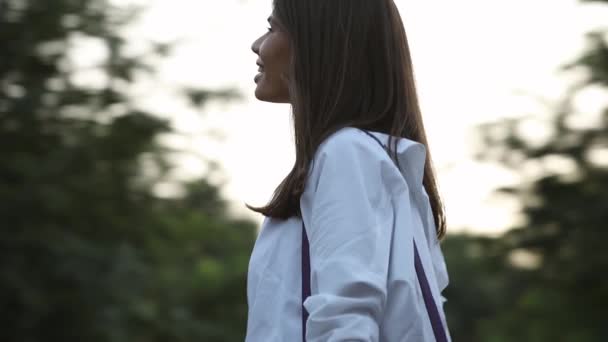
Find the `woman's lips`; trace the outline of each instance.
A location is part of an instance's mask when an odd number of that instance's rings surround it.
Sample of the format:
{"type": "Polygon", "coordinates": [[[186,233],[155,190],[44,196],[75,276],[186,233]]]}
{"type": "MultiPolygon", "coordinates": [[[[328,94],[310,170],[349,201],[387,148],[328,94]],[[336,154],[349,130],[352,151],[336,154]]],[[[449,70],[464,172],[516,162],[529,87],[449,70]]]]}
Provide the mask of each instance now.
{"type": "Polygon", "coordinates": [[[257,84],[258,80],[262,77],[263,69],[263,67],[259,62],[255,63],[259,66],[258,71],[259,72],[254,78],[254,82],[256,82],[257,84]]]}

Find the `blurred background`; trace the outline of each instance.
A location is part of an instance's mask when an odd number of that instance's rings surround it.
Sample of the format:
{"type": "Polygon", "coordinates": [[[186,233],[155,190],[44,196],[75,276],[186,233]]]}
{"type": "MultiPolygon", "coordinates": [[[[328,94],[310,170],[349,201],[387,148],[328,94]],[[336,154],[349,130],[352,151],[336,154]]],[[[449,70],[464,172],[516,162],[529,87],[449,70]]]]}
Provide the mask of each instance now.
{"type": "MultiPolygon", "coordinates": [[[[259,102],[254,97],[256,66],[250,43],[265,32],[272,1],[234,0],[211,1],[163,0],[0,0],[0,318],[0,341],[243,341],[246,323],[246,272],[250,253],[263,217],[247,210],[245,204],[264,205],[295,160],[289,106],[259,102]]],[[[447,215],[449,233],[443,245],[451,280],[446,292],[448,321],[454,341],[608,341],[605,309],[608,301],[608,168],[608,0],[478,1],[396,0],[408,33],[427,131],[447,215]]]]}

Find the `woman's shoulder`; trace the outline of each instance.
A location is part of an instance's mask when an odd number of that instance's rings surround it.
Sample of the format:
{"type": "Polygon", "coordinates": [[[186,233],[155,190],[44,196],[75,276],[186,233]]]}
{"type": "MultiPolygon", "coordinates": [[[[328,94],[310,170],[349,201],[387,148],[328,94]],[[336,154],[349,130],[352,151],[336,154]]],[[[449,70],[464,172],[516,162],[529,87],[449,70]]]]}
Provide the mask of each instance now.
{"type": "MultiPolygon", "coordinates": [[[[356,158],[357,159],[363,158],[369,161],[374,160],[386,164],[395,165],[394,161],[389,154],[388,148],[390,135],[379,132],[365,130],[353,127],[344,127],[329,135],[318,147],[314,157],[315,160],[324,159],[330,157],[335,160],[356,158]]],[[[426,160],[426,147],[422,144],[416,141],[402,137],[394,137],[393,135],[391,145],[396,141],[394,149],[398,158],[400,171],[404,175],[409,174],[407,177],[417,184],[422,182],[422,177],[426,160]]]]}
{"type": "Polygon", "coordinates": [[[305,192],[315,192],[321,183],[325,186],[330,186],[335,183],[349,181],[352,186],[363,186],[380,191],[380,188],[385,188],[390,192],[407,185],[399,183],[405,183],[402,175],[389,155],[380,144],[362,130],[351,127],[345,127],[328,136],[318,147],[309,169],[308,179],[305,192]]]}
{"type": "Polygon", "coordinates": [[[315,160],[322,156],[330,156],[334,158],[346,158],[356,156],[382,157],[386,153],[378,143],[373,141],[371,137],[367,136],[363,130],[353,127],[344,127],[331,134],[319,145],[315,154],[315,160]]]}
{"type": "Polygon", "coordinates": [[[389,159],[382,147],[370,138],[365,136],[363,132],[356,128],[350,127],[346,127],[338,130],[330,135],[322,141],[315,151],[313,159],[309,168],[309,176],[313,178],[318,177],[323,169],[327,175],[328,171],[332,170],[335,175],[366,172],[371,168],[376,169],[379,164],[385,159],[389,159]]]}
{"type": "Polygon", "coordinates": [[[401,137],[392,137],[396,144],[392,149],[396,152],[398,164],[386,148],[389,144],[390,135],[379,132],[365,130],[353,127],[344,127],[331,134],[319,145],[311,163],[308,174],[309,186],[316,190],[319,184],[319,178],[332,179],[336,177],[342,178],[357,177],[365,179],[366,183],[384,187],[391,193],[402,193],[410,189],[416,192],[423,192],[423,180],[426,157],[426,149],[424,145],[416,141],[401,137]]]}

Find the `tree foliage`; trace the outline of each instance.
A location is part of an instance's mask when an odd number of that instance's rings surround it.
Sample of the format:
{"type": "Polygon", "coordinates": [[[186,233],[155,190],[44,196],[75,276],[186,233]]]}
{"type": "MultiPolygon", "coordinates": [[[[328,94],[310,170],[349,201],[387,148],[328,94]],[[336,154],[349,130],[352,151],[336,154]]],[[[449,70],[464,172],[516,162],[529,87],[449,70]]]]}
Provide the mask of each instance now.
{"type": "Polygon", "coordinates": [[[445,246],[452,282],[447,297],[452,299],[446,304],[455,340],[500,342],[507,341],[553,341],[596,342],[608,340],[604,308],[608,306],[608,255],[605,251],[605,243],[608,239],[608,190],[608,107],[601,111],[592,125],[572,124],[590,117],[578,111],[574,103],[576,96],[592,86],[608,90],[608,31],[599,30],[588,34],[588,48],[577,60],[564,66],[565,70],[578,69],[586,72],[587,78],[582,84],[577,84],[553,110],[554,114],[546,127],[550,133],[546,139],[524,135],[521,128],[526,118],[509,120],[480,127],[485,140],[480,158],[499,161],[514,170],[523,170],[532,166],[543,171],[528,183],[517,187],[505,187],[498,190],[518,197],[522,204],[525,223],[515,227],[496,239],[465,236],[450,236],[445,246]]]}
{"type": "MultiPolygon", "coordinates": [[[[0,313],[2,322],[1,341],[238,341],[243,339],[246,315],[245,280],[248,256],[255,237],[254,223],[229,218],[217,188],[202,179],[185,184],[185,195],[174,199],[158,198],[151,189],[167,174],[168,166],[156,137],[172,132],[171,124],[157,115],[141,110],[128,95],[138,73],[154,72],[154,58],[162,58],[170,47],[150,42],[146,55],[131,55],[120,29],[135,17],[138,9],[113,6],[105,0],[0,0],[0,38],[3,48],[0,54],[0,280],[0,313]],[[73,46],[84,40],[101,46],[97,64],[84,71],[74,61],[73,46]],[[159,170],[151,177],[143,172],[144,161],[159,170]],[[88,73],[95,76],[82,82],[81,74],[88,73]]],[[[197,90],[202,105],[214,92],[197,90]]]]}

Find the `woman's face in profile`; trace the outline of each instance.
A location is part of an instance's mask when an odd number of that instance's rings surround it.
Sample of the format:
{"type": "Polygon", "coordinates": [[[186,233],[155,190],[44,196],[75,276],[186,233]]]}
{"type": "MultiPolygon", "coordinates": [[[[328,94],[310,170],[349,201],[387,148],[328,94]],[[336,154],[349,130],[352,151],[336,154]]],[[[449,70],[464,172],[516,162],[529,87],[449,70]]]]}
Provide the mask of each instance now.
{"type": "Polygon", "coordinates": [[[277,103],[289,103],[288,78],[288,69],[290,57],[290,50],[289,41],[286,33],[275,17],[272,16],[268,18],[270,27],[266,33],[253,42],[251,49],[258,57],[257,62],[260,73],[255,76],[254,81],[257,85],[255,91],[255,95],[258,100],[277,103]]]}

